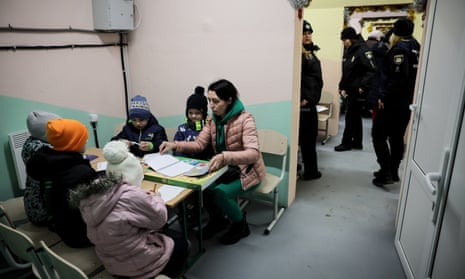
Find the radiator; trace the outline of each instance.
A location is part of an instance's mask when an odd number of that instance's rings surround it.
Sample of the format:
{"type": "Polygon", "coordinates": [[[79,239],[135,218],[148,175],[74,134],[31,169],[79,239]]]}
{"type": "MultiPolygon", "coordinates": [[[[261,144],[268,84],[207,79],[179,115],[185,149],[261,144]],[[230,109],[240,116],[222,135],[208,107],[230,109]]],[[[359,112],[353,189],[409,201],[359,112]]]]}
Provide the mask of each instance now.
{"type": "Polygon", "coordinates": [[[12,157],[14,165],[17,178],[18,186],[21,189],[25,189],[26,179],[26,173],[25,166],[23,162],[21,154],[23,146],[25,142],[30,135],[27,130],[22,130],[24,131],[19,131],[8,134],[10,147],[12,153],[12,157]]]}

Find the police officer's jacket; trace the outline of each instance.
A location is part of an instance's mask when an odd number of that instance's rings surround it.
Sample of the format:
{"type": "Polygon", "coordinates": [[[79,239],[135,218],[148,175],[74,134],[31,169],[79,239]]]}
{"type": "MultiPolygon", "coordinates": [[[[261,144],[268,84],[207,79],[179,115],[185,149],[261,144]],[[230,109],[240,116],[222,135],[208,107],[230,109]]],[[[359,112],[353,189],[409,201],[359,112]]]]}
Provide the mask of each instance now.
{"type": "Polygon", "coordinates": [[[342,76],[339,85],[339,90],[345,90],[348,95],[359,94],[357,89],[362,88],[364,92],[368,92],[371,87],[373,78],[376,74],[376,68],[372,53],[363,40],[360,40],[355,42],[348,48],[344,52],[342,64],[342,76]]]}
{"type": "Polygon", "coordinates": [[[408,39],[403,39],[398,42],[386,53],[383,70],[386,78],[380,99],[384,102],[386,108],[393,107],[400,107],[407,108],[412,103],[416,77],[418,64],[418,58],[420,47],[419,42],[412,37],[408,39]]]}

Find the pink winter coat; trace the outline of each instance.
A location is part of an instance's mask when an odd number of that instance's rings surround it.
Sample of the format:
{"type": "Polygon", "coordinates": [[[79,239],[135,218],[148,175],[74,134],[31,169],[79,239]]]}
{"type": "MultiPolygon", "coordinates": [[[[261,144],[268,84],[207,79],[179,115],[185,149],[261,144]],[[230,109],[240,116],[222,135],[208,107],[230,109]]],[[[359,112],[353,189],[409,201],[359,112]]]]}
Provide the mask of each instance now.
{"type": "MultiPolygon", "coordinates": [[[[243,111],[238,115],[230,120],[224,125],[225,133],[225,139],[226,151],[221,152],[224,154],[225,164],[238,166],[241,170],[241,179],[242,189],[246,190],[260,182],[264,178],[266,171],[263,159],[259,148],[258,135],[254,118],[250,113],[243,111]]],[[[176,152],[187,153],[198,153],[206,148],[211,143],[216,153],[216,126],[213,120],[209,120],[197,137],[195,141],[191,142],[177,142],[176,152]]]]}
{"type": "Polygon", "coordinates": [[[173,251],[174,241],[168,236],[156,232],[165,225],[167,218],[167,211],[164,201],[158,196],[148,194],[139,187],[125,184],[115,187],[105,194],[93,195],[80,202],[80,208],[83,218],[87,225],[87,236],[95,246],[97,255],[103,263],[108,272],[115,275],[128,276],[132,278],[148,278],[156,276],[166,265],[173,251]]]}

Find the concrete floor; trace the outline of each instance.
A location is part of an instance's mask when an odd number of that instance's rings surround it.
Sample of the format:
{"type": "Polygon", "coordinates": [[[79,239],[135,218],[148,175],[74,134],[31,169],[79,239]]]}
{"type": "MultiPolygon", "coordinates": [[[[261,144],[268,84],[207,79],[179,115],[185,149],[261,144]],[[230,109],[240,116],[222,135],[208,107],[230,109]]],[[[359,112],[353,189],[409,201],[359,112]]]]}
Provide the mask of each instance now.
{"type": "MultiPolygon", "coordinates": [[[[259,204],[252,204],[247,207],[248,220],[251,225],[252,234],[235,245],[223,246],[214,239],[206,242],[206,252],[191,268],[186,275],[188,279],[235,279],[239,278],[256,279],[268,278],[273,279],[340,279],[344,278],[363,279],[403,279],[405,276],[394,247],[395,220],[400,184],[396,183],[382,189],[372,185],[372,172],[378,169],[371,142],[371,119],[364,119],[364,150],[334,152],[334,146],[340,143],[340,137],[333,137],[324,145],[318,145],[319,167],[323,175],[321,179],[313,181],[297,181],[297,199],[285,212],[280,221],[269,235],[263,235],[264,223],[269,213],[269,208],[259,204]]],[[[341,123],[340,134],[344,130],[341,123]]]]}
{"type": "MultiPolygon", "coordinates": [[[[206,251],[189,270],[185,277],[189,279],[260,279],[264,278],[277,279],[404,279],[404,274],[394,247],[395,219],[400,183],[393,184],[383,189],[371,185],[372,172],[378,169],[370,140],[371,119],[364,119],[364,149],[339,153],[332,148],[340,142],[340,137],[333,137],[324,145],[318,145],[319,167],[323,175],[321,179],[313,181],[297,181],[297,199],[285,212],[280,221],[269,235],[263,235],[266,221],[269,217],[270,209],[264,205],[253,203],[246,208],[252,234],[233,246],[223,246],[214,239],[205,242],[206,251]]],[[[19,278],[24,272],[6,274],[1,274],[2,278],[19,278]]],[[[340,133],[342,134],[343,127],[341,122],[340,133]]]]}

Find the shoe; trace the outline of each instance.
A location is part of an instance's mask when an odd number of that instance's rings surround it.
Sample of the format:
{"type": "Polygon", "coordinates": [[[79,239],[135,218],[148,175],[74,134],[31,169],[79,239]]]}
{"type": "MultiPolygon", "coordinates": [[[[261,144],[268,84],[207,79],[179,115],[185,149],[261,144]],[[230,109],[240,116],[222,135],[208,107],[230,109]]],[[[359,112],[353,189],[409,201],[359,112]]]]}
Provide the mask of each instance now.
{"type": "MultiPolygon", "coordinates": [[[[398,174],[394,174],[393,172],[392,176],[392,180],[395,182],[399,182],[400,180],[400,176],[399,178],[398,174]]],[[[381,171],[382,170],[378,170],[378,171],[373,172],[373,176],[376,178],[378,178],[382,176],[381,171]]]]}
{"type": "Polygon", "coordinates": [[[389,184],[393,184],[394,182],[391,176],[380,176],[372,180],[372,182],[375,186],[380,187],[382,187],[389,184]]]}
{"type": "Polygon", "coordinates": [[[341,144],[336,146],[335,146],[334,150],[338,152],[347,151],[352,149],[352,147],[348,145],[341,144]]]}
{"type": "Polygon", "coordinates": [[[250,235],[250,230],[247,222],[246,219],[245,212],[241,221],[232,223],[232,224],[228,231],[220,237],[219,242],[225,245],[229,245],[237,243],[241,238],[244,238],[250,235]]]}
{"type": "Polygon", "coordinates": [[[301,179],[305,181],[317,179],[321,178],[322,175],[320,171],[317,171],[317,173],[311,174],[306,174],[304,173],[301,177],[301,179]]]}
{"type": "Polygon", "coordinates": [[[206,240],[210,239],[220,232],[227,228],[229,224],[229,220],[225,218],[220,218],[222,219],[213,220],[213,219],[209,221],[207,225],[202,229],[202,235],[204,240],[206,240]]]}

